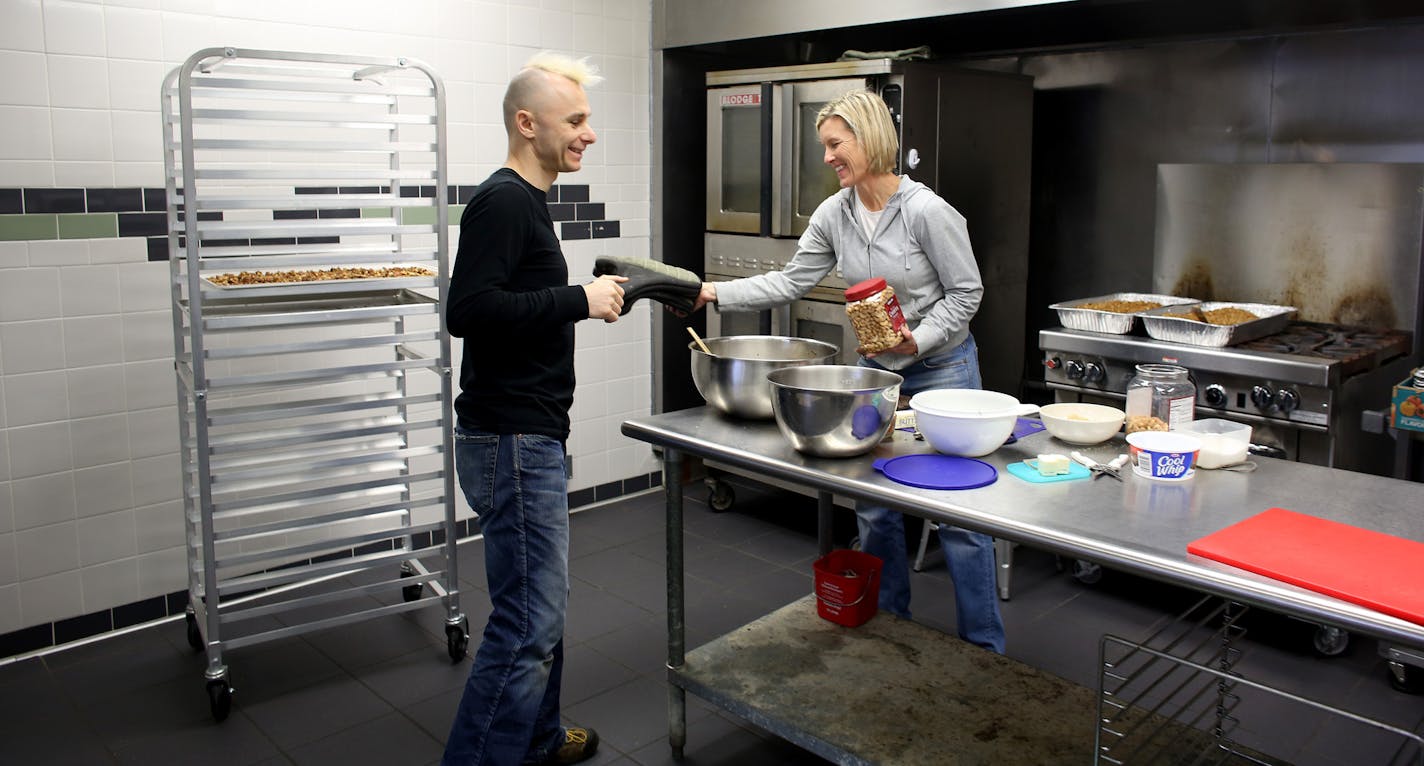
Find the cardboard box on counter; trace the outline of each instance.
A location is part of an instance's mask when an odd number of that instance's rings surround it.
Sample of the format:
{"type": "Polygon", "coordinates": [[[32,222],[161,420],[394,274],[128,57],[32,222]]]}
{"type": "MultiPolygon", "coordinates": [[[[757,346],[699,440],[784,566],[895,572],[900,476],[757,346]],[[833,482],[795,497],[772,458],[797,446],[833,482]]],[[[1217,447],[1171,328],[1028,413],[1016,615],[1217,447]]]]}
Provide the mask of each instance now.
{"type": "Polygon", "coordinates": [[[1391,412],[1391,421],[1394,429],[1424,432],[1424,385],[1420,384],[1419,375],[1408,378],[1393,388],[1391,412]]]}

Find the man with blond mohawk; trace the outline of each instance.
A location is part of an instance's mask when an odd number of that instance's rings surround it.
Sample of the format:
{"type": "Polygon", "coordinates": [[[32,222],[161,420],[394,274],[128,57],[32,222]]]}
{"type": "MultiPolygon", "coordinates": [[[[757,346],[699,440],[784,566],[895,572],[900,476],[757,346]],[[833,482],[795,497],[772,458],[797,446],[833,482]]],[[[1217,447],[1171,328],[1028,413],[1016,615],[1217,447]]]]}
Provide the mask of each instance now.
{"type": "Polygon", "coordinates": [[[574,390],[574,324],[584,319],[618,320],[623,303],[622,277],[605,276],[583,285],[568,285],[568,267],[547,208],[547,193],[559,173],[579,171],[585,150],[596,141],[584,88],[600,79],[586,60],[544,52],[531,59],[509,83],[502,106],[509,147],[505,164],[476,189],[463,214],[444,321],[452,336],[466,338],[456,408],[455,463],[462,490],[478,518],[484,539],[487,580],[492,609],[452,726],[443,759],[444,766],[510,766],[578,763],[595,755],[599,739],[593,730],[560,724],[560,691],[568,581],[569,522],[565,465],[574,390]]]}

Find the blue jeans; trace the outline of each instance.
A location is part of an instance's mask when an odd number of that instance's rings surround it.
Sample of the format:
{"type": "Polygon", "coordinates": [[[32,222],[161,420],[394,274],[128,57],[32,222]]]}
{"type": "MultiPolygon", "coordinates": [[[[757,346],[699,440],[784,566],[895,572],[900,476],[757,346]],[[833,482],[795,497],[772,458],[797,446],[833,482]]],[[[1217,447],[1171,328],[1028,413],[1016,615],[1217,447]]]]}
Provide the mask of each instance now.
{"type": "MultiPolygon", "coordinates": [[[[955,590],[957,634],[964,640],[1002,655],[1005,648],[1005,635],[997,598],[993,539],[987,535],[939,523],[938,533],[955,590]]],[[[907,619],[911,617],[909,571],[902,513],[857,502],[856,510],[861,549],[883,559],[879,598],[880,608],[907,619]]],[[[947,352],[922,359],[906,368],[895,371],[905,378],[900,393],[910,396],[925,390],[982,387],[976,344],[972,335],[957,347],[947,352]]],[[[880,368],[873,360],[861,358],[860,365],[880,368]]]]}
{"type": "Polygon", "coordinates": [[[465,496],[478,517],[485,544],[486,573],[492,609],[448,737],[443,766],[508,766],[541,761],[565,742],[559,716],[563,639],[568,593],[569,518],[563,444],[555,438],[536,435],[502,435],[456,429],[455,466],[465,496]]]}

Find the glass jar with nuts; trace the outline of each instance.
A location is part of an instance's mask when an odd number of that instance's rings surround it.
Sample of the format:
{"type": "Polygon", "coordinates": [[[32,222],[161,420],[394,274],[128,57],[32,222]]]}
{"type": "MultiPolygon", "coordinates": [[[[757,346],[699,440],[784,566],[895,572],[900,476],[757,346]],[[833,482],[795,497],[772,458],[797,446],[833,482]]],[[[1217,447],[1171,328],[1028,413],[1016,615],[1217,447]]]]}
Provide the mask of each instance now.
{"type": "Polygon", "coordinates": [[[1164,364],[1138,364],[1136,374],[1128,383],[1126,394],[1126,432],[1176,430],[1193,421],[1196,390],[1187,370],[1180,366],[1164,364]]]}
{"type": "Polygon", "coordinates": [[[900,344],[903,340],[901,329],[905,324],[905,319],[893,289],[883,278],[875,277],[856,284],[845,291],[847,314],[860,344],[860,352],[867,354],[879,353],[900,344]]]}

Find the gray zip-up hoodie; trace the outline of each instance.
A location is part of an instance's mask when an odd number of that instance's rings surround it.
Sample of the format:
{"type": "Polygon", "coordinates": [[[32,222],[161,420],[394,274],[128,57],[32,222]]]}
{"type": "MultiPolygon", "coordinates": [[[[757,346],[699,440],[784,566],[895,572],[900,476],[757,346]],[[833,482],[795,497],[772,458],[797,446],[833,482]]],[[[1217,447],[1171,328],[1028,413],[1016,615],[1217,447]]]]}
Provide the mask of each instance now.
{"type": "Polygon", "coordinates": [[[889,197],[873,238],[869,240],[857,216],[860,202],[854,189],[842,189],[819,204],[799,241],[796,253],[784,270],[715,284],[719,311],[759,310],[785,304],[803,296],[837,265],[850,285],[872,277],[882,277],[893,287],[920,351],[916,357],[885,353],[876,356],[876,362],[890,369],[901,369],[921,358],[951,350],[969,335],[969,323],[979,307],[983,291],[979,269],[973,255],[964,217],[925,185],[901,175],[898,189],[889,197]]]}

